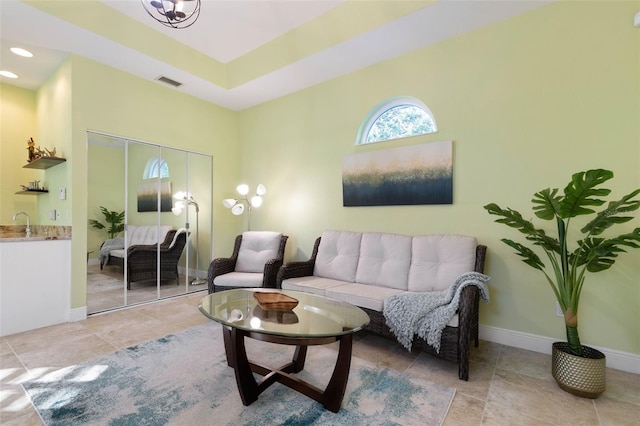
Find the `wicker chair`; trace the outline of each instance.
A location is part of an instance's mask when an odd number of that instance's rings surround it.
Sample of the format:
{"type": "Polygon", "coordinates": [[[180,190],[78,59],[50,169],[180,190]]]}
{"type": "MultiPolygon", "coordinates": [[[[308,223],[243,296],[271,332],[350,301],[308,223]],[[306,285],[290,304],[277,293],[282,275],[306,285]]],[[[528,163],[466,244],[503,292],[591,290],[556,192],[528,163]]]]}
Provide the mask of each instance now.
{"type": "MultiPolygon", "coordinates": [[[[460,379],[468,381],[469,369],[469,344],[472,339],[476,348],[479,344],[478,312],[479,308],[479,289],[475,286],[467,286],[462,290],[458,312],[459,322],[458,327],[446,326],[442,334],[440,351],[439,353],[422,339],[415,337],[413,343],[413,348],[422,350],[458,364],[458,375],[460,379]]],[[[315,262],[321,238],[316,239],[311,257],[308,261],[288,263],[279,269],[276,281],[277,288],[281,288],[283,279],[313,275],[315,262]]],[[[365,308],[361,308],[370,316],[370,322],[366,329],[371,332],[395,340],[395,337],[386,324],[383,313],[365,308]]],[[[487,247],[483,245],[476,246],[475,271],[483,273],[487,247]]]]}
{"type": "MultiPolygon", "coordinates": [[[[158,249],[160,253],[160,279],[163,280],[175,279],[177,285],[179,284],[178,263],[187,240],[187,232],[180,232],[174,240],[176,234],[176,230],[171,230],[166,235],[164,240],[159,247],[155,244],[149,245],[133,245],[128,247],[127,252],[127,289],[131,290],[131,282],[153,280],[157,279],[157,261],[158,249]]],[[[108,263],[124,267],[124,259],[110,255],[108,263]]]]}
{"type": "MultiPolygon", "coordinates": [[[[275,288],[276,284],[276,277],[279,269],[283,263],[284,253],[288,236],[275,233],[269,233],[275,238],[279,237],[279,243],[271,252],[275,254],[274,258],[264,259],[264,267],[262,267],[263,262],[260,262],[260,270],[255,269],[251,272],[240,270],[238,261],[239,257],[243,256],[243,235],[248,238],[261,232],[248,232],[236,237],[232,255],[228,258],[216,258],[210,264],[208,270],[208,288],[210,293],[238,288],[256,287],[275,288]],[[221,279],[216,280],[219,276],[221,279]]],[[[265,231],[261,234],[268,234],[265,231]]]]}

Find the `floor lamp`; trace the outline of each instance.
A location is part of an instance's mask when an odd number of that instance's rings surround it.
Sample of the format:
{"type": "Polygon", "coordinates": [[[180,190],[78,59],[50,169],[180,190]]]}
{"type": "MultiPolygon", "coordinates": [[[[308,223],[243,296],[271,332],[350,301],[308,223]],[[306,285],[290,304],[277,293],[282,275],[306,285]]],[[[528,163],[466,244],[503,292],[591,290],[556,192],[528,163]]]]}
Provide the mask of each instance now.
{"type": "MultiPolygon", "coordinates": [[[[197,276],[199,269],[199,255],[198,251],[199,247],[199,207],[197,203],[190,193],[186,193],[181,191],[174,194],[174,199],[179,200],[175,202],[172,212],[177,216],[181,214],[184,209],[190,205],[195,206],[196,218],[196,271],[195,278],[189,283],[192,285],[200,285],[206,283],[206,280],[202,279],[197,276]]],[[[187,231],[189,228],[189,224],[187,221],[186,225],[187,231]]],[[[188,264],[187,269],[188,271],[188,264]]]]}
{"type": "Polygon", "coordinates": [[[262,197],[266,192],[265,185],[259,184],[256,190],[256,195],[248,199],[249,188],[247,184],[242,184],[237,187],[238,193],[243,197],[239,199],[228,198],[223,200],[223,205],[227,208],[231,209],[232,214],[238,216],[242,214],[245,210],[245,205],[246,203],[248,214],[248,229],[250,232],[251,224],[251,213],[253,208],[261,207],[263,201],[262,197]]]}

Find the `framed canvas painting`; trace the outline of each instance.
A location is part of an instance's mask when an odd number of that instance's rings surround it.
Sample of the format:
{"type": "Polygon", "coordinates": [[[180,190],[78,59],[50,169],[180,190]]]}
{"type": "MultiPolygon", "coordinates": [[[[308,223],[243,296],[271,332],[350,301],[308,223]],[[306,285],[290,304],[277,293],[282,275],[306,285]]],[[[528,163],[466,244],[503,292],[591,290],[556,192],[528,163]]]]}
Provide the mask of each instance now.
{"type": "Polygon", "coordinates": [[[161,212],[169,212],[172,208],[172,201],[171,182],[167,181],[159,183],[155,181],[153,182],[138,184],[137,199],[137,204],[138,212],[157,212],[158,200],[158,189],[160,189],[160,200],[161,212]]]}
{"type": "Polygon", "coordinates": [[[452,204],[452,141],[443,141],[413,146],[394,148],[379,151],[347,155],[343,157],[342,171],[343,175],[343,206],[419,205],[424,204],[452,204]]]}

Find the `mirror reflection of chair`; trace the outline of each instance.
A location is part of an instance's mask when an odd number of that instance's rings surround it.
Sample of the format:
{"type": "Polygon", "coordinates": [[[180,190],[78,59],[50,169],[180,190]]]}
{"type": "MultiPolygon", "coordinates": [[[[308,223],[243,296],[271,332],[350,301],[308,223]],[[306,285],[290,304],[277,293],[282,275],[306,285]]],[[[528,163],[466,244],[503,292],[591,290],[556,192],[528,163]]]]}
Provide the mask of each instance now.
{"type": "Polygon", "coordinates": [[[288,237],[277,232],[267,231],[248,231],[236,237],[233,253],[230,258],[217,258],[212,261],[208,270],[208,281],[209,293],[238,288],[252,288],[256,287],[275,288],[276,284],[276,277],[279,269],[283,262],[284,253],[288,237]]]}
{"type": "MultiPolygon", "coordinates": [[[[159,245],[153,241],[136,241],[133,237],[130,241],[135,243],[128,246],[126,251],[127,261],[127,289],[131,290],[131,282],[141,281],[156,280],[157,276],[157,268],[158,250],[160,254],[160,280],[166,280],[175,279],[179,285],[178,263],[187,240],[187,230],[183,228],[178,230],[166,229],[171,227],[160,227],[160,232],[166,234],[163,240],[159,245]]],[[[157,228],[152,226],[136,226],[130,225],[128,233],[135,235],[142,234],[152,234],[151,240],[158,239],[157,228]]],[[[124,249],[110,251],[106,263],[124,267],[124,249]]]]}

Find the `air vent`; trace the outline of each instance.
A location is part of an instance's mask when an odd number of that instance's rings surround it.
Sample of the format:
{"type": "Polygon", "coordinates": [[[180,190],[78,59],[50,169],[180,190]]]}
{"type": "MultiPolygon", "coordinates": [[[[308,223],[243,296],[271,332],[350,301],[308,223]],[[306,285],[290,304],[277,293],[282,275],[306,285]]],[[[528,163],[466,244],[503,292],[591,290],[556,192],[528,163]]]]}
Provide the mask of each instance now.
{"type": "Polygon", "coordinates": [[[170,85],[174,87],[178,87],[182,85],[182,83],[176,81],[171,79],[164,76],[159,76],[156,80],[170,85]]]}

